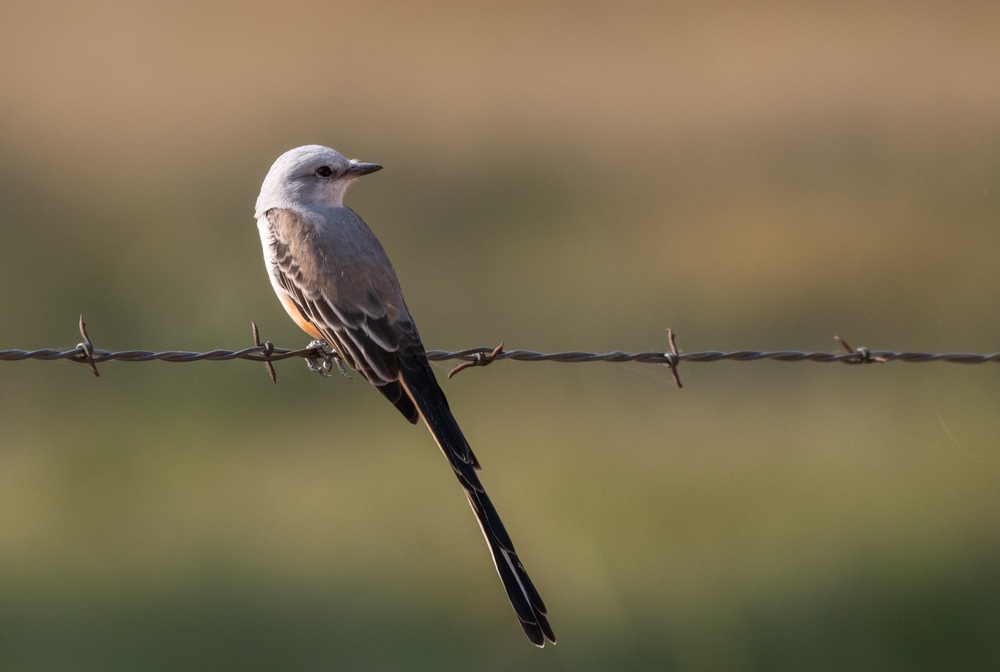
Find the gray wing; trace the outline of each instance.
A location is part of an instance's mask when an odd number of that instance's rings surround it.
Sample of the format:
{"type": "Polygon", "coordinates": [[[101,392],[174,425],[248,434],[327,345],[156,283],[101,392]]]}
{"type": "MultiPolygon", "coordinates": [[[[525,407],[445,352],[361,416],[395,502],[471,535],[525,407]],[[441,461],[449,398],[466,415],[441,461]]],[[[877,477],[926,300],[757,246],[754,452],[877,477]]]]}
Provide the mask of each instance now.
{"type": "Polygon", "coordinates": [[[324,240],[322,245],[317,245],[317,237],[329,236],[291,210],[273,209],[265,213],[271,229],[272,270],[281,288],[285,290],[299,311],[337,352],[345,363],[369,381],[413,424],[419,420],[418,411],[399,383],[399,354],[402,349],[421,345],[418,334],[403,300],[394,271],[380,244],[364,223],[352,211],[345,209],[349,235],[340,246],[337,240],[324,240]]]}

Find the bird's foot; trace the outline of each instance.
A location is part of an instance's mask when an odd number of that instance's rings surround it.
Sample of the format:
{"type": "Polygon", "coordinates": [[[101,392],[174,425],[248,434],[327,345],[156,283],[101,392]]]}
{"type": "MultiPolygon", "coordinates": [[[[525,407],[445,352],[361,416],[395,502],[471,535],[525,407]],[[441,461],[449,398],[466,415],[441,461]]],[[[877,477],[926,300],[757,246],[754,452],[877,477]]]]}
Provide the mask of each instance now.
{"type": "Polygon", "coordinates": [[[317,354],[313,357],[307,357],[305,360],[307,365],[310,370],[316,372],[325,377],[331,376],[334,364],[343,377],[350,378],[339,354],[334,350],[328,350],[329,345],[326,341],[317,339],[312,341],[308,344],[307,349],[312,349],[317,354]]]}

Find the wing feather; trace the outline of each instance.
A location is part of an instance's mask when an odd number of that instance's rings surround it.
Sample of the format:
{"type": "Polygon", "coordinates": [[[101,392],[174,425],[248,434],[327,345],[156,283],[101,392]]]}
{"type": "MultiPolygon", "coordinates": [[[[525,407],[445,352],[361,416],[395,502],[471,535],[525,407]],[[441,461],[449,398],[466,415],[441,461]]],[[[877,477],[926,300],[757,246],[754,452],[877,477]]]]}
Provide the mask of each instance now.
{"type": "MultiPolygon", "coordinates": [[[[415,407],[399,384],[399,352],[402,340],[419,343],[419,337],[402,300],[395,276],[390,279],[388,292],[379,290],[379,277],[365,284],[364,279],[329,271],[332,260],[318,256],[317,250],[327,248],[303,243],[320,234],[303,217],[289,210],[273,209],[266,213],[271,232],[272,272],[279,287],[285,291],[301,314],[310,322],[350,368],[358,372],[382,393],[413,424],[420,418],[415,407]],[[386,293],[395,294],[402,310],[391,310],[381,296],[386,293]]],[[[385,254],[369,230],[370,242],[377,247],[373,252],[385,254]]],[[[348,210],[351,216],[364,227],[363,222],[348,210]]],[[[391,268],[386,258],[386,267],[391,268]]]]}

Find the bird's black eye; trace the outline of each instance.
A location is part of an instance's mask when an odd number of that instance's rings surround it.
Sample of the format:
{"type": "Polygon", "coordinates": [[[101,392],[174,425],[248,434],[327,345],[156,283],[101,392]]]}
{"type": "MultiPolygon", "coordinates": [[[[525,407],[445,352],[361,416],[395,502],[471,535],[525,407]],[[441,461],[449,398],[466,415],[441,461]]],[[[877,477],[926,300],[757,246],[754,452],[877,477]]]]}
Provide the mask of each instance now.
{"type": "Polygon", "coordinates": [[[324,165],[316,169],[315,173],[319,176],[325,178],[331,176],[333,172],[332,167],[324,165]]]}

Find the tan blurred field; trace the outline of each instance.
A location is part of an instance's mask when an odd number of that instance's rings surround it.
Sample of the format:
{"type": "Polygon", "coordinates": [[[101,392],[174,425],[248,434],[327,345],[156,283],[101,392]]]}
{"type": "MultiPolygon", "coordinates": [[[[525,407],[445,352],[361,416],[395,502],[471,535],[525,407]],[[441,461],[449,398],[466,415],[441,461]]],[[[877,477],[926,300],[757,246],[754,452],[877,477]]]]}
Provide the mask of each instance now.
{"type": "MultiPolygon", "coordinates": [[[[1000,348],[1000,6],[995,3],[520,3],[457,7],[444,3],[5,3],[0,6],[0,348],[73,347],[81,311],[100,349],[198,349],[247,347],[252,319],[280,347],[306,344],[274,299],[262,266],[252,207],[263,175],[280,152],[316,142],[386,167],[347,194],[392,256],[428,348],[493,345],[544,350],[663,350],[671,326],[683,350],[778,349],[835,350],[834,333],[867,347],[895,350],[994,352],[1000,348]]],[[[890,364],[861,367],[773,362],[684,364],[680,391],[666,369],[648,365],[499,363],[441,383],[485,468],[483,476],[548,607],[560,644],[538,652],[523,639],[460,490],[424,429],[413,429],[359,379],[320,379],[296,361],[279,364],[277,387],[256,363],[104,364],[99,380],[74,363],[0,362],[0,670],[535,670],[993,670],[1000,654],[1000,370],[996,365],[890,364]]]]}

